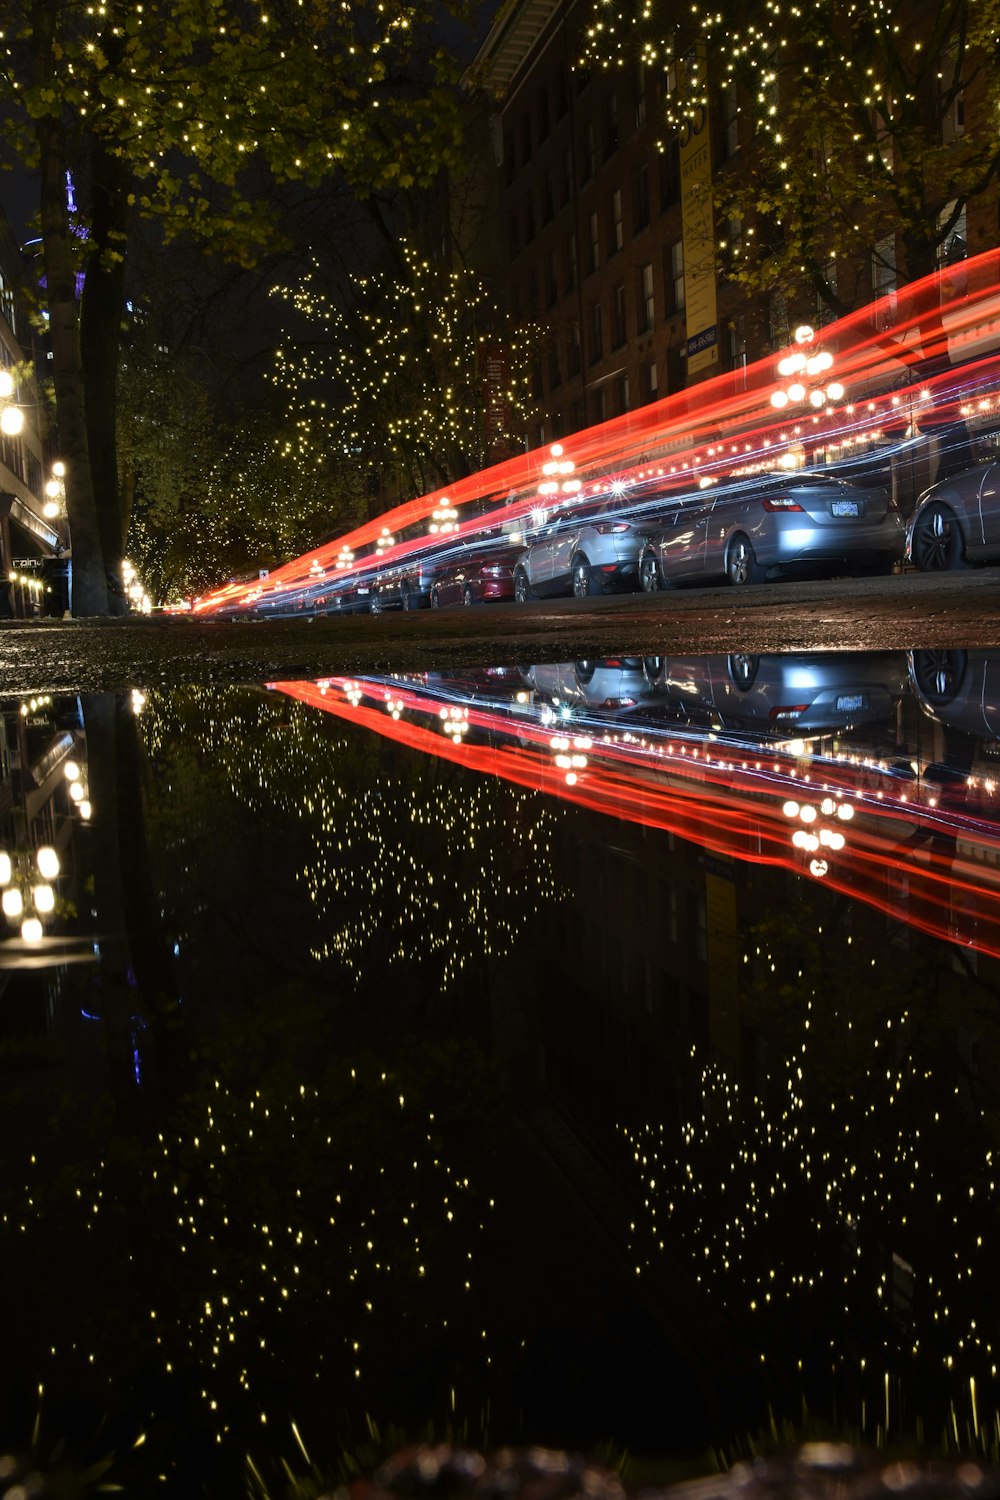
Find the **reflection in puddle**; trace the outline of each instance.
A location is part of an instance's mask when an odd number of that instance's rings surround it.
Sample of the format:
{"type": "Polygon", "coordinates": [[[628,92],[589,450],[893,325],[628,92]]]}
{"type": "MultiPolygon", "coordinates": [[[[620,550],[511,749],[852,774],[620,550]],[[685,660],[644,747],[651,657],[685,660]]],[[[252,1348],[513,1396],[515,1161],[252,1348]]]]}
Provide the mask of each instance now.
{"type": "Polygon", "coordinates": [[[985,1448],[995,1423],[996,958],[1000,953],[995,759],[1000,738],[1000,656],[972,651],[830,657],[635,658],[161,694],[6,705],[2,819],[13,900],[0,950],[7,1140],[0,1203],[9,1236],[10,1337],[24,1354],[11,1399],[43,1386],[60,1411],[100,1410],[141,1425],[162,1414],[155,1466],[178,1491],[241,1457],[289,1419],[357,1445],[368,1417],[401,1431],[466,1422],[475,1441],[527,1440],[689,1453],[808,1410],[876,1441],[916,1430],[985,1448]],[[49,906],[36,856],[43,846],[58,853],[49,906]],[[29,904],[44,931],[20,932],[29,904]]]}

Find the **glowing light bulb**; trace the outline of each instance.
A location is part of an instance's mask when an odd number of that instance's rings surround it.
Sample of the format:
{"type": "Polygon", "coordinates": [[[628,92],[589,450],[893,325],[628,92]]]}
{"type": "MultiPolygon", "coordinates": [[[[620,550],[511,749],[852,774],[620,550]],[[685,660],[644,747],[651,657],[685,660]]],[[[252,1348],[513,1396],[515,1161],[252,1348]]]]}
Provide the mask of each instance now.
{"type": "Polygon", "coordinates": [[[39,871],[46,880],[54,879],[60,872],[60,862],[55,849],[50,846],[43,846],[38,850],[36,858],[39,871]]]}

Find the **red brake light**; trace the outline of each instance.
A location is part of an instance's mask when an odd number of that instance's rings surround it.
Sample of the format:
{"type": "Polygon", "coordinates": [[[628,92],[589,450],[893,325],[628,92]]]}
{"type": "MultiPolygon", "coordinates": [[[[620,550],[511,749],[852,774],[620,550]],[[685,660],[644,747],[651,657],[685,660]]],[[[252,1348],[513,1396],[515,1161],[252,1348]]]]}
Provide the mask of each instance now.
{"type": "Polygon", "coordinates": [[[763,509],[768,512],[802,512],[803,508],[791,496],[778,495],[763,498],[762,503],[763,509]]]}
{"type": "Polygon", "coordinates": [[[610,522],[596,523],[593,529],[600,534],[605,534],[624,533],[630,531],[631,527],[626,523],[620,522],[614,523],[610,522]]]}

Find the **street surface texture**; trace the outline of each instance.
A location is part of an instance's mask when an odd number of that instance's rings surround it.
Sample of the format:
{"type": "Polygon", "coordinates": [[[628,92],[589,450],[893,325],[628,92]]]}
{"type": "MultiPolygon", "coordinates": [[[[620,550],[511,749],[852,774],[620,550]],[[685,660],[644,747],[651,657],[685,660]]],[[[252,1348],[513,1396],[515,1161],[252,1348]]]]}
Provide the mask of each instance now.
{"type": "Polygon", "coordinates": [[[104,620],[9,622],[0,623],[0,663],[5,694],[142,689],[188,683],[243,683],[602,658],[620,656],[882,650],[971,646],[1000,648],[1000,568],[933,575],[909,573],[882,579],[845,579],[600,597],[585,600],[563,599],[450,610],[309,619],[227,621],[161,616],[104,620]]]}

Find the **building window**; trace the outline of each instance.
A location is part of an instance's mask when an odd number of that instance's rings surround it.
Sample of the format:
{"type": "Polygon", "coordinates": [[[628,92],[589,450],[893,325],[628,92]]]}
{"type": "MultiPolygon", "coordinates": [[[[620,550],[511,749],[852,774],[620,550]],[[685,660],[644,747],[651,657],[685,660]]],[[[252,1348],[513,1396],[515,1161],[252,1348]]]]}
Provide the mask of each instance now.
{"type": "Polygon", "coordinates": [[[609,158],[617,149],[619,144],[619,130],[617,94],[613,93],[608,96],[606,108],[605,159],[609,158]]]}
{"type": "Polygon", "coordinates": [[[635,127],[639,128],[645,124],[647,113],[646,88],[646,73],[644,65],[641,61],[636,64],[633,76],[634,110],[635,127]]]}
{"type": "Polygon", "coordinates": [[[673,313],[680,313],[685,308],[685,287],[683,242],[679,240],[670,245],[669,255],[670,295],[669,302],[673,313]]]}
{"type": "Polygon", "coordinates": [[[637,169],[635,180],[634,211],[634,234],[649,226],[650,218],[649,165],[644,161],[637,169]]]}
{"type": "Polygon", "coordinates": [[[568,372],[571,377],[579,374],[582,366],[581,332],[579,319],[573,318],[570,324],[570,333],[568,357],[568,372]]]}
{"type": "Polygon", "coordinates": [[[552,179],[550,170],[545,167],[542,177],[543,223],[549,222],[553,218],[554,206],[552,179]]]}
{"type": "Polygon", "coordinates": [[[509,186],[513,181],[516,174],[516,156],[514,139],[512,135],[508,134],[505,141],[505,172],[506,182],[509,186]]]}
{"type": "Polygon", "coordinates": [[[968,254],[967,231],[967,215],[964,207],[946,234],[945,229],[955,212],[956,200],[952,198],[938,214],[938,229],[942,236],[938,249],[938,265],[943,266],[951,265],[966,258],[968,254]]]}
{"type": "Polygon", "coordinates": [[[566,241],[566,267],[567,289],[571,290],[576,288],[578,284],[578,267],[577,238],[575,233],[570,233],[566,241]]]}
{"type": "Polygon", "coordinates": [[[729,367],[732,371],[746,369],[747,360],[745,327],[745,320],[743,315],[739,314],[727,324],[728,342],[729,367]]]}
{"type": "Polygon", "coordinates": [[[567,147],[564,152],[563,163],[562,201],[564,205],[570,201],[572,195],[573,181],[573,158],[571,148],[567,147]]]}
{"type": "Polygon", "coordinates": [[[511,256],[516,255],[519,249],[519,230],[518,219],[516,213],[511,213],[508,218],[508,233],[509,249],[511,256]]]}
{"type": "Polygon", "coordinates": [[[609,253],[613,255],[623,248],[624,241],[622,211],[622,195],[620,189],[616,189],[611,195],[610,203],[609,246],[609,253]]]}
{"type": "Polygon", "coordinates": [[[522,118],[521,125],[521,162],[522,166],[530,160],[532,152],[532,132],[530,115],[526,113],[522,118]]]}
{"type": "Polygon", "coordinates": [[[599,217],[596,211],[589,215],[588,273],[593,273],[599,268],[600,261],[599,217]]]}
{"type": "Polygon", "coordinates": [[[584,127],[582,147],[582,167],[583,181],[589,180],[594,176],[596,169],[596,151],[594,126],[592,121],[588,121],[584,127]]]}
{"type": "Polygon", "coordinates": [[[597,301],[591,304],[590,315],[590,363],[595,363],[603,357],[603,334],[601,302],[597,301]]]}
{"type": "Polygon", "coordinates": [[[723,160],[728,160],[737,154],[740,145],[739,132],[739,110],[737,89],[735,83],[730,82],[722,88],[720,113],[721,123],[721,148],[723,160]]]}
{"type": "Polygon", "coordinates": [[[567,71],[565,63],[560,62],[557,66],[556,77],[556,110],[557,118],[561,119],[567,112],[569,107],[569,97],[567,71]]]}
{"type": "Polygon", "coordinates": [[[525,244],[531,243],[535,236],[535,222],[534,205],[533,200],[529,198],[525,203],[524,208],[524,238],[525,244]]]}
{"type": "Polygon", "coordinates": [[[676,134],[659,157],[660,173],[660,213],[679,203],[680,193],[679,143],[676,134]]]}
{"type": "Polygon", "coordinates": [[[543,87],[539,94],[537,111],[538,125],[538,138],[540,142],[545,140],[548,136],[550,131],[549,102],[547,87],[543,87]]]}
{"type": "Polygon", "coordinates": [[[603,422],[606,418],[606,396],[603,387],[593,393],[593,414],[595,422],[603,422]]]}
{"type": "Polygon", "coordinates": [[[549,388],[553,389],[561,384],[562,378],[559,344],[557,339],[553,338],[550,345],[549,356],[549,388]]]}
{"type": "Polygon", "coordinates": [[[648,332],[653,329],[655,316],[654,281],[652,263],[648,263],[642,267],[640,274],[639,301],[640,312],[639,325],[640,332],[648,332]]]}
{"type": "Polygon", "coordinates": [[[659,388],[658,383],[658,374],[657,365],[654,359],[647,367],[647,391],[650,399],[654,399],[657,397],[659,388]]]}
{"type": "Polygon", "coordinates": [[[617,394],[618,414],[626,414],[630,408],[630,399],[629,382],[627,376],[622,376],[617,384],[617,394]]]}
{"type": "Polygon", "coordinates": [[[622,347],[626,341],[626,308],[625,287],[624,283],[617,283],[613,289],[612,306],[612,347],[616,349],[622,347]]]}
{"type": "Polygon", "coordinates": [[[872,255],[872,288],[877,296],[897,290],[896,257],[896,243],[894,234],[890,234],[876,242],[872,255]]]}
{"type": "Polygon", "coordinates": [[[553,248],[548,254],[546,265],[546,306],[550,309],[554,306],[558,298],[557,267],[557,259],[556,252],[553,248]]]}

